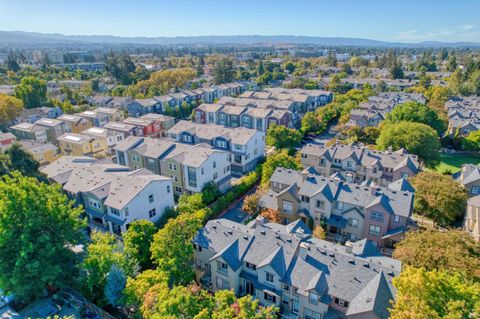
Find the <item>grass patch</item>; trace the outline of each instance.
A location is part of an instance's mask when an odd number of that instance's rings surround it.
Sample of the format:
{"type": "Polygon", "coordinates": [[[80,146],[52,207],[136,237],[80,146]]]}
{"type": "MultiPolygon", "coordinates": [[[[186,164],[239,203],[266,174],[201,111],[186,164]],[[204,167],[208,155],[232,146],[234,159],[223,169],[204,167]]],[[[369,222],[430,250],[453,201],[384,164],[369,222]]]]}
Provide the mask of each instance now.
{"type": "Polygon", "coordinates": [[[480,156],[467,156],[455,154],[440,154],[441,160],[439,165],[434,169],[438,172],[443,173],[449,172],[453,174],[460,171],[462,164],[472,164],[476,165],[480,164],[480,156]]]}

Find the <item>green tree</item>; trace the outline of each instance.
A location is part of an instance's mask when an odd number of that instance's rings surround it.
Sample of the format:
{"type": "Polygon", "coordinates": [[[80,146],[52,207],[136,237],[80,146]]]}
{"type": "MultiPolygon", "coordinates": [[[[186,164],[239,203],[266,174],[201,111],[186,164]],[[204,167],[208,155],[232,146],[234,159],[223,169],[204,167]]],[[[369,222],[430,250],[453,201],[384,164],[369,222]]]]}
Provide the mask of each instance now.
{"type": "Polygon", "coordinates": [[[4,174],[8,174],[17,171],[23,175],[29,177],[33,177],[42,182],[48,182],[48,181],[45,175],[39,172],[40,164],[35,160],[31,154],[24,150],[22,146],[18,143],[14,143],[11,147],[7,148],[4,152],[4,156],[0,160],[4,169],[1,173],[4,174]]]}
{"type": "Polygon", "coordinates": [[[441,147],[437,133],[431,127],[421,123],[407,122],[401,122],[399,123],[385,125],[381,130],[377,143],[378,149],[385,150],[391,147],[395,150],[403,148],[409,152],[418,155],[419,158],[424,161],[427,166],[432,167],[436,166],[440,158],[439,151],[441,147]]]}
{"type": "Polygon", "coordinates": [[[317,133],[325,129],[325,126],[323,125],[315,114],[315,112],[307,112],[303,118],[302,117],[301,127],[301,131],[305,133],[317,133]]]}
{"type": "Polygon", "coordinates": [[[395,65],[390,68],[390,74],[393,79],[402,79],[404,78],[404,74],[402,66],[400,64],[396,63],[395,65]]]}
{"type": "Polygon", "coordinates": [[[287,154],[287,150],[282,150],[270,155],[265,162],[262,167],[262,172],[261,185],[267,185],[270,178],[276,169],[277,167],[281,167],[289,169],[293,169],[295,170],[300,169],[301,166],[298,160],[293,157],[287,154]]]}
{"type": "Polygon", "coordinates": [[[7,68],[7,70],[14,72],[18,72],[21,69],[19,64],[14,54],[12,52],[8,54],[7,59],[5,62],[5,64],[7,68]]]}
{"type": "Polygon", "coordinates": [[[212,181],[210,182],[209,182],[203,187],[201,195],[202,195],[202,202],[207,205],[210,204],[216,200],[221,194],[216,183],[212,181]]]}
{"type": "Polygon", "coordinates": [[[79,243],[83,237],[81,231],[84,224],[80,219],[81,208],[75,208],[57,185],[53,186],[38,182],[35,178],[25,177],[18,173],[12,173],[12,176],[3,176],[0,181],[0,249],[1,253],[0,262],[0,288],[7,294],[14,293],[17,297],[28,299],[42,295],[47,286],[64,287],[72,282],[76,272],[77,257],[70,248],[79,243]]]}
{"type": "Polygon", "coordinates": [[[197,193],[196,194],[188,195],[184,194],[180,196],[177,207],[177,210],[181,213],[187,213],[192,214],[199,210],[204,208],[206,207],[203,194],[197,193]]]}
{"type": "Polygon", "coordinates": [[[256,193],[255,193],[245,197],[243,202],[242,209],[250,215],[255,216],[259,214],[261,209],[260,204],[260,196],[256,193]]]}
{"type": "Polygon", "coordinates": [[[480,131],[472,131],[463,139],[462,140],[462,149],[469,151],[479,151],[480,149],[480,131]]]}
{"type": "Polygon", "coordinates": [[[46,101],[47,86],[45,81],[36,78],[31,76],[27,76],[22,79],[19,85],[15,87],[15,96],[23,101],[23,106],[28,109],[42,106],[46,101]]]}
{"type": "Polygon", "coordinates": [[[436,112],[425,105],[418,102],[411,101],[401,104],[397,105],[391,112],[387,114],[386,124],[404,122],[411,122],[422,123],[428,125],[437,131],[440,136],[447,128],[446,122],[439,118],[436,112]]]}
{"type": "Polygon", "coordinates": [[[261,77],[265,72],[265,70],[264,65],[262,60],[261,59],[258,63],[257,67],[257,71],[256,72],[258,77],[261,77]]]}
{"type": "Polygon", "coordinates": [[[23,109],[23,104],[21,100],[14,97],[3,94],[0,94],[0,128],[8,125],[14,120],[19,117],[23,109]]]}
{"type": "Polygon", "coordinates": [[[127,231],[123,237],[124,243],[124,250],[129,258],[133,258],[139,265],[143,269],[147,269],[152,267],[150,248],[156,229],[155,225],[151,222],[147,220],[136,220],[130,224],[127,231]]]}
{"type": "Polygon", "coordinates": [[[80,267],[84,270],[84,278],[82,279],[83,291],[87,296],[89,298],[101,304],[105,304],[104,293],[107,280],[107,274],[111,271],[113,266],[116,266],[123,269],[127,275],[132,275],[134,273],[134,269],[129,267],[129,265],[123,253],[122,247],[115,237],[115,236],[109,233],[93,232],[91,236],[92,241],[87,247],[87,254],[80,267]]]}
{"type": "Polygon", "coordinates": [[[268,128],[267,132],[266,143],[271,146],[278,148],[293,148],[299,145],[303,137],[301,133],[297,130],[288,128],[284,126],[280,125],[273,124],[268,128]]]}
{"type": "Polygon", "coordinates": [[[295,70],[296,66],[291,62],[289,61],[285,63],[284,68],[286,70],[291,73],[295,70]]]}
{"type": "Polygon", "coordinates": [[[110,305],[117,306],[122,304],[123,290],[125,289],[126,283],[127,278],[124,271],[116,265],[113,265],[108,273],[106,277],[106,282],[104,290],[104,294],[107,301],[110,305]]]}
{"type": "Polygon", "coordinates": [[[118,54],[111,52],[106,58],[105,68],[109,75],[116,79],[119,83],[124,85],[131,84],[133,79],[132,74],[135,70],[135,65],[128,54],[124,53],[118,54]]]}
{"type": "Polygon", "coordinates": [[[414,208],[416,212],[431,219],[436,223],[443,226],[451,225],[464,214],[466,208],[467,194],[463,187],[449,176],[436,172],[430,171],[426,171],[420,173],[412,179],[412,184],[416,191],[415,193],[414,208]]]}
{"type": "Polygon", "coordinates": [[[167,285],[168,283],[168,277],[163,273],[157,270],[148,269],[144,271],[135,277],[131,277],[127,278],[126,286],[123,292],[123,298],[126,304],[133,307],[138,308],[142,305],[144,298],[147,293],[149,289],[158,284],[167,285]]]}
{"type": "Polygon", "coordinates": [[[168,221],[165,226],[154,235],[154,239],[151,246],[152,259],[158,270],[163,272],[168,276],[170,285],[189,283],[194,277],[194,273],[192,268],[193,250],[191,241],[202,226],[207,214],[206,210],[202,209],[192,213],[182,213],[175,218],[168,221]]]}
{"type": "Polygon", "coordinates": [[[218,59],[214,66],[214,68],[213,75],[215,84],[219,84],[228,83],[233,81],[235,77],[235,71],[233,63],[233,60],[226,57],[225,57],[218,59]]]}
{"type": "Polygon", "coordinates": [[[421,319],[430,318],[435,319],[476,318],[480,317],[480,284],[473,282],[461,274],[444,271],[427,271],[423,268],[415,268],[407,266],[402,272],[400,276],[393,279],[393,283],[397,290],[396,299],[392,309],[390,311],[390,319],[421,319]]]}
{"type": "Polygon", "coordinates": [[[394,253],[394,257],[402,261],[403,264],[418,268],[422,267],[429,271],[434,270],[438,270],[454,272],[461,272],[478,282],[480,281],[480,244],[475,242],[473,238],[463,231],[455,229],[451,229],[446,231],[430,230],[419,231],[417,230],[407,232],[404,239],[397,245],[394,253]]]}
{"type": "Polygon", "coordinates": [[[453,72],[457,69],[458,65],[457,63],[456,56],[455,54],[450,54],[447,64],[447,71],[452,72],[453,72]]]}

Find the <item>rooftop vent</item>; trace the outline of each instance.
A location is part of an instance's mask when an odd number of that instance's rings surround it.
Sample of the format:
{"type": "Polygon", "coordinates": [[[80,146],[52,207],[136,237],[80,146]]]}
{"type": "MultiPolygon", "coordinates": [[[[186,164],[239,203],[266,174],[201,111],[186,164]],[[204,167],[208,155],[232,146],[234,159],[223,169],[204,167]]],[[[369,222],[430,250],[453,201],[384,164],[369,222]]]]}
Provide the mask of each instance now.
{"type": "Polygon", "coordinates": [[[266,231],[264,230],[263,229],[260,233],[263,235],[266,235],[266,231]]]}
{"type": "Polygon", "coordinates": [[[349,263],[351,264],[355,264],[355,263],[354,259],[349,259],[349,263]]]}
{"type": "Polygon", "coordinates": [[[370,264],[369,263],[365,263],[362,265],[366,268],[370,268],[370,264]]]}

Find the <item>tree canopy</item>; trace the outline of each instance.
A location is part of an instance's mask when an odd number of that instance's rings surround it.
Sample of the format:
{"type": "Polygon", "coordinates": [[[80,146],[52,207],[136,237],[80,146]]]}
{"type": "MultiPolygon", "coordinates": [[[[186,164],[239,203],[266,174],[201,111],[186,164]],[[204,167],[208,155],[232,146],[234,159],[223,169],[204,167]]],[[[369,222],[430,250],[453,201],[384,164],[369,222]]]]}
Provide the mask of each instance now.
{"type": "Polygon", "coordinates": [[[43,182],[48,182],[47,177],[39,171],[40,165],[33,157],[31,154],[24,150],[22,146],[18,143],[14,143],[14,144],[5,150],[3,154],[0,151],[0,174],[2,175],[11,173],[15,171],[20,172],[23,176],[33,177],[43,182]]]}
{"type": "Polygon", "coordinates": [[[281,167],[289,169],[293,169],[295,170],[300,169],[301,165],[297,159],[289,155],[286,150],[282,150],[269,156],[268,156],[266,161],[263,165],[262,172],[261,185],[267,185],[270,178],[276,169],[277,167],[281,167]]]}
{"type": "Polygon", "coordinates": [[[216,62],[214,66],[213,75],[215,84],[219,84],[228,83],[232,82],[234,80],[235,72],[234,66],[233,64],[233,60],[229,58],[223,57],[216,61],[216,62]]]}
{"type": "Polygon", "coordinates": [[[278,148],[293,148],[299,145],[303,137],[303,135],[297,130],[288,128],[284,126],[280,125],[272,124],[269,128],[267,132],[266,143],[271,146],[278,148]]]}
{"type": "Polygon", "coordinates": [[[0,179],[0,250],[2,254],[0,261],[0,288],[7,294],[12,293],[21,298],[29,299],[43,294],[48,284],[57,287],[63,287],[72,282],[76,269],[77,258],[71,247],[81,242],[82,237],[81,230],[83,223],[80,218],[81,208],[74,208],[73,203],[69,201],[58,186],[53,186],[38,182],[35,178],[25,177],[15,171],[11,176],[5,175],[0,179]]]}
{"type": "Polygon", "coordinates": [[[439,118],[436,112],[428,107],[424,104],[417,102],[412,101],[397,105],[391,112],[387,114],[386,123],[412,122],[421,123],[428,125],[434,129],[440,135],[445,131],[447,127],[446,122],[439,118]]]}
{"type": "Polygon", "coordinates": [[[442,226],[446,226],[451,225],[461,217],[465,212],[467,200],[467,195],[465,190],[460,184],[453,180],[450,176],[431,171],[427,171],[420,173],[412,179],[412,184],[415,189],[414,209],[417,213],[425,216],[431,219],[436,223],[442,226]]]}
{"type": "Polygon", "coordinates": [[[45,81],[32,76],[29,76],[22,78],[20,84],[15,87],[15,94],[18,99],[22,100],[24,107],[28,109],[42,106],[47,100],[46,96],[47,92],[47,86],[45,81]]]}
{"type": "Polygon", "coordinates": [[[383,127],[377,140],[377,145],[381,150],[385,150],[391,147],[395,150],[403,148],[409,152],[418,156],[427,166],[434,167],[439,162],[440,156],[439,152],[441,145],[436,131],[429,126],[421,123],[407,122],[398,122],[400,123],[388,124],[383,127]]]}
{"type": "Polygon", "coordinates": [[[136,220],[130,224],[128,229],[123,238],[125,249],[124,247],[125,252],[129,258],[134,258],[139,265],[142,269],[152,268],[150,246],[153,240],[153,237],[156,231],[156,227],[151,221],[145,220],[136,220]]]}
{"type": "Polygon", "coordinates": [[[4,94],[0,94],[0,128],[9,124],[14,120],[19,117],[23,109],[23,101],[12,96],[9,96],[4,94]]]}

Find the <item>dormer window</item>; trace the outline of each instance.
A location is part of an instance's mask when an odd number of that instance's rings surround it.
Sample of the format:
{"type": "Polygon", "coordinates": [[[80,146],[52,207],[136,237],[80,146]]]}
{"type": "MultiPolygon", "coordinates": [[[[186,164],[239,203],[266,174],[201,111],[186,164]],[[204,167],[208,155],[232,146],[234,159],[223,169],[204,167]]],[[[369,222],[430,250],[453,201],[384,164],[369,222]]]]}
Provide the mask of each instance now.
{"type": "Polygon", "coordinates": [[[266,282],[273,283],[274,281],[274,275],[268,272],[266,272],[266,282]]]}
{"type": "Polygon", "coordinates": [[[256,265],[246,262],[246,268],[253,270],[256,270],[256,265]]]}
{"type": "Polygon", "coordinates": [[[309,294],[309,302],[312,304],[317,305],[318,303],[318,301],[319,297],[317,293],[311,291],[309,294]]]}

